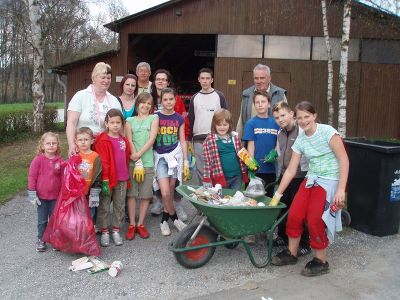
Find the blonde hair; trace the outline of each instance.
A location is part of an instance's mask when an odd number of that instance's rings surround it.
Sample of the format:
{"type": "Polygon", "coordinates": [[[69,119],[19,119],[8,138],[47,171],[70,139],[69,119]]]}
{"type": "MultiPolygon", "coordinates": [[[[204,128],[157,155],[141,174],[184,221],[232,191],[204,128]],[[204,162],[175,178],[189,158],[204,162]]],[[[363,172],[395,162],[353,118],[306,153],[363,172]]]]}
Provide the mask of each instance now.
{"type": "Polygon", "coordinates": [[[106,75],[111,74],[111,67],[110,65],[103,62],[98,62],[93,69],[91,77],[92,79],[93,82],[94,80],[94,78],[100,75],[106,75]]]}
{"type": "Polygon", "coordinates": [[[211,131],[214,135],[215,134],[217,133],[216,129],[216,125],[220,124],[222,121],[226,121],[229,125],[229,128],[227,133],[229,134],[232,132],[233,128],[232,114],[226,109],[223,108],[216,111],[213,116],[211,126],[211,131]]]}
{"type": "Polygon", "coordinates": [[[273,107],[272,112],[278,112],[279,110],[284,109],[289,112],[292,112],[293,111],[287,102],[281,101],[277,102],[273,107]]]}
{"type": "Polygon", "coordinates": [[[41,137],[38,143],[37,149],[36,150],[36,154],[44,154],[44,142],[46,138],[51,137],[55,138],[57,141],[57,149],[55,154],[58,155],[61,153],[60,144],[59,135],[53,132],[45,132],[41,137]]]}

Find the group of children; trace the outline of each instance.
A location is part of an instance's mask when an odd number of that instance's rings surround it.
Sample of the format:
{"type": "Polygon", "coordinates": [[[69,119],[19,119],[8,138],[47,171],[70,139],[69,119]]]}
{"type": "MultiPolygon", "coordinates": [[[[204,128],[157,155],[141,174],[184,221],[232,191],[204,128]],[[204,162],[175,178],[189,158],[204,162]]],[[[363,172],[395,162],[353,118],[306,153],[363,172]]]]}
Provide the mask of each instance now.
{"type": "MultiPolygon", "coordinates": [[[[317,114],[309,102],[299,102],[294,112],[286,102],[280,102],[272,108],[273,116],[268,115],[271,100],[268,93],[255,91],[253,101],[257,115],[246,123],[242,140],[232,129],[232,114],[225,108],[216,110],[212,118],[210,132],[203,141],[203,171],[203,185],[207,187],[220,183],[223,187],[240,190],[248,180],[246,167],[237,155],[244,142],[250,155],[256,159],[260,166],[256,174],[267,183],[276,181],[277,175],[281,182],[274,195],[290,207],[287,224],[279,229],[279,235],[288,247],[273,258],[272,263],[276,265],[293,264],[297,262],[299,242],[303,248],[311,246],[316,255],[305,267],[303,275],[310,276],[323,274],[329,271],[326,255],[328,240],[322,215],[333,202],[340,209],[344,204],[344,193],[348,170],[348,161],[343,144],[336,130],[329,126],[317,123],[317,114]],[[273,148],[278,150],[278,175],[274,163],[264,158],[273,148]]],[[[120,233],[123,224],[126,196],[129,215],[129,224],[125,237],[128,241],[134,239],[136,233],[145,240],[150,235],[144,223],[154,190],[161,190],[163,210],[160,226],[162,235],[171,235],[168,220],[180,231],[187,226],[177,216],[174,205],[174,191],[177,179],[180,183],[190,178],[184,118],[174,110],[176,95],[172,88],[164,88],[160,95],[162,109],[153,114],[154,103],[151,94],[144,92],[137,96],[135,104],[135,115],[125,120],[120,110],[111,108],[104,119],[106,130],[95,138],[89,128],[78,128],[75,141],[82,159],[80,171],[86,182],[85,193],[89,199],[88,204],[91,208],[97,206],[96,225],[101,231],[100,245],[105,247],[110,244],[110,217],[112,213],[112,241],[117,245],[124,243],[120,233]],[[136,222],[136,206],[140,198],[139,215],[136,222]],[[100,201],[96,202],[101,188],[100,201]]],[[[60,189],[63,167],[58,136],[53,133],[45,133],[39,141],[38,152],[30,167],[28,190],[30,202],[37,206],[38,218],[38,234],[37,251],[45,251],[46,245],[41,239],[60,189]]]]}
{"type": "MultiPolygon", "coordinates": [[[[153,100],[151,94],[144,92],[137,97],[135,107],[136,115],[125,120],[119,109],[110,109],[106,114],[104,122],[107,130],[95,138],[88,127],[79,128],[76,133],[75,142],[82,160],[79,166],[79,170],[86,184],[84,193],[87,197],[97,227],[101,232],[100,245],[105,247],[110,245],[110,225],[112,226],[111,235],[113,242],[117,245],[123,245],[123,240],[120,232],[125,216],[125,202],[127,197],[129,216],[129,224],[125,237],[128,241],[134,239],[136,233],[145,240],[150,234],[143,223],[153,194],[153,186],[160,189],[164,208],[160,225],[161,233],[166,236],[171,234],[168,223],[169,219],[180,232],[186,225],[177,216],[174,208],[173,197],[176,179],[180,182],[189,177],[189,168],[187,158],[187,147],[185,138],[183,117],[174,111],[175,93],[174,89],[166,88],[161,92],[162,110],[155,114],[151,113],[153,109],[153,100]],[[135,213],[137,199],[140,199],[139,215],[137,224],[135,213]]],[[[60,155],[60,142],[57,134],[48,131],[40,138],[37,155],[33,160],[29,170],[28,195],[31,202],[37,207],[38,221],[38,238],[36,249],[39,253],[47,249],[42,237],[60,191],[63,174],[64,162],[60,155]]]]}
{"type": "MultiPolygon", "coordinates": [[[[340,213],[333,213],[329,208],[333,204],[339,209],[344,208],[345,190],[348,173],[348,158],[342,141],[337,131],[331,126],[318,123],[316,111],[308,101],[300,102],[293,111],[286,102],[278,102],[272,109],[273,116],[267,115],[271,101],[268,93],[255,91],[253,101],[257,114],[245,124],[243,140],[247,145],[248,152],[256,159],[260,166],[256,175],[267,183],[275,181],[277,174],[280,182],[272,201],[280,200],[290,207],[286,225],[280,225],[278,244],[287,247],[272,258],[272,264],[279,266],[297,263],[297,256],[309,253],[310,245],[314,252],[315,257],[307,263],[301,274],[305,276],[316,276],[329,272],[329,265],[327,261],[327,249],[329,242],[332,242],[335,231],[341,229],[340,213]],[[272,160],[266,159],[266,155],[273,149],[278,149],[278,173],[272,160]]],[[[206,187],[218,183],[227,188],[238,189],[247,181],[246,170],[237,155],[243,144],[232,129],[232,115],[225,108],[215,112],[212,120],[211,131],[203,143],[204,172],[203,183],[206,187]]]]}

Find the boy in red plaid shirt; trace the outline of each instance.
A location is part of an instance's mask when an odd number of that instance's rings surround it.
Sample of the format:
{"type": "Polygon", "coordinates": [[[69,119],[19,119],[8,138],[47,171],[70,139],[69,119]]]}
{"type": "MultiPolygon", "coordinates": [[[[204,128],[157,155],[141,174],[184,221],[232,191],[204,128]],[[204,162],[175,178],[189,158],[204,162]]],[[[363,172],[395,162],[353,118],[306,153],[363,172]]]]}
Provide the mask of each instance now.
{"type": "Polygon", "coordinates": [[[206,138],[203,144],[203,157],[204,161],[203,186],[208,187],[215,186],[218,182],[222,187],[231,189],[240,190],[243,182],[248,182],[247,171],[245,166],[238,158],[237,153],[243,146],[237,134],[232,131],[232,115],[227,109],[218,109],[212,117],[211,132],[206,138]]]}

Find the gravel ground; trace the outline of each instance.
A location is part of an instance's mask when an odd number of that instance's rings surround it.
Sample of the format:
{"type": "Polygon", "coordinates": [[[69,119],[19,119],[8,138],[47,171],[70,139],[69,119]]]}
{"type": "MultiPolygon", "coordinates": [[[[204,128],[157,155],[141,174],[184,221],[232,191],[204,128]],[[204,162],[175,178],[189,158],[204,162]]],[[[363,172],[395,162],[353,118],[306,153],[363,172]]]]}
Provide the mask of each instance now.
{"type": "MultiPolygon", "coordinates": [[[[0,236],[2,241],[0,249],[2,260],[0,276],[1,299],[49,299],[87,299],[95,297],[99,299],[184,299],[188,298],[211,299],[260,299],[260,295],[267,298],[267,292],[276,289],[285,280],[293,279],[291,284],[285,283],[283,288],[284,294],[276,295],[274,299],[305,299],[313,293],[304,289],[300,295],[297,289],[311,284],[317,287],[321,281],[331,281],[334,289],[331,297],[323,293],[323,284],[319,289],[325,299],[347,298],[352,299],[375,299],[375,295],[382,299],[400,299],[400,282],[398,274],[400,270],[400,235],[381,238],[370,236],[347,228],[339,235],[329,251],[330,274],[313,279],[305,278],[299,275],[301,269],[311,256],[302,257],[297,265],[279,268],[271,266],[259,270],[251,264],[245,251],[241,246],[232,251],[220,246],[208,264],[199,269],[189,270],[184,268],[177,263],[167,246],[178,234],[171,226],[172,236],[162,237],[159,228],[159,218],[149,215],[146,221],[151,234],[149,240],[142,240],[139,236],[132,241],[125,241],[124,245],[119,247],[112,244],[109,248],[102,248],[102,259],[110,263],[115,260],[122,261],[124,268],[118,277],[112,278],[105,272],[92,275],[85,272],[70,272],[68,268],[72,261],[83,255],[71,255],[49,250],[44,253],[35,253],[36,221],[36,212],[22,193],[0,208],[0,236]],[[341,294],[335,294],[340,286],[341,294]]],[[[265,241],[261,240],[254,248],[258,257],[265,255],[265,241]]],[[[184,206],[190,217],[195,215],[195,209],[185,201],[184,206]]]]}

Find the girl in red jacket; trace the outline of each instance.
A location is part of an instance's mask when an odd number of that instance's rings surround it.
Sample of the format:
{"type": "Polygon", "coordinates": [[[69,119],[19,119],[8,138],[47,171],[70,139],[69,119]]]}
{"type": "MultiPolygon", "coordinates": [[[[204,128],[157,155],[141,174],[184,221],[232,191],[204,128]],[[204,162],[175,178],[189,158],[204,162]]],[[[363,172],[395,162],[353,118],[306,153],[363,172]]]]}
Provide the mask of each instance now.
{"type": "Polygon", "coordinates": [[[124,219],[125,211],[125,202],[126,194],[129,182],[129,169],[130,145],[126,138],[120,134],[124,125],[124,119],[120,110],[116,109],[111,109],[106,113],[105,122],[106,132],[104,132],[97,137],[94,145],[94,149],[100,156],[102,163],[102,175],[103,185],[101,199],[97,213],[97,224],[101,229],[102,233],[100,242],[101,246],[106,247],[110,244],[109,230],[110,220],[110,203],[112,199],[113,208],[112,217],[112,238],[115,244],[119,246],[123,244],[122,238],[120,234],[120,229],[124,219]]]}
{"type": "Polygon", "coordinates": [[[243,147],[237,133],[232,131],[232,115],[227,109],[219,109],[214,113],[211,125],[211,133],[208,135],[203,143],[203,156],[204,162],[203,185],[206,187],[210,187],[218,183],[222,185],[222,187],[231,189],[240,190],[243,181],[247,183],[248,179],[245,165],[240,161],[237,155],[238,151],[243,147]]]}

